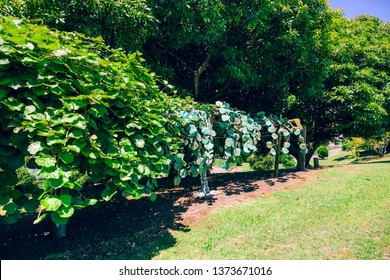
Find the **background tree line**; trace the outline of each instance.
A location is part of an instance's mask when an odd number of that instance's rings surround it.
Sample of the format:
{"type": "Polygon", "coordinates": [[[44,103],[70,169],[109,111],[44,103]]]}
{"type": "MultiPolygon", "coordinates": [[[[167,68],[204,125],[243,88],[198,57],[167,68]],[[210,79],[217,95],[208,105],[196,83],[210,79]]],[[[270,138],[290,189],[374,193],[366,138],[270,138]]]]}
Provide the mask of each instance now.
{"type": "Polygon", "coordinates": [[[373,16],[361,16],[352,20],[344,18],[341,11],[331,9],[326,0],[246,0],[242,1],[220,0],[165,1],[145,0],[60,0],[11,0],[1,2],[0,9],[2,14],[24,17],[35,23],[45,24],[59,30],[80,32],[92,37],[101,36],[108,45],[130,52],[139,51],[143,54],[147,67],[175,86],[179,96],[192,96],[195,100],[204,102],[225,101],[240,109],[254,114],[260,111],[272,112],[293,118],[298,117],[307,125],[307,135],[309,146],[308,161],[319,145],[341,134],[348,136],[379,136],[390,129],[389,113],[390,107],[390,80],[389,76],[390,46],[390,25],[373,16]]]}

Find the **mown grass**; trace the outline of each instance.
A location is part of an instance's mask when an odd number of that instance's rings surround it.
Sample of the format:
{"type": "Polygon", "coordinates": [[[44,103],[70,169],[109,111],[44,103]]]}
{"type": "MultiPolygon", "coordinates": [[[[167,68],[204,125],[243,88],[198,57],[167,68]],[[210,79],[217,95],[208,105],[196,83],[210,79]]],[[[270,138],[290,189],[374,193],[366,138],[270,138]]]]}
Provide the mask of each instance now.
{"type": "MultiPolygon", "coordinates": [[[[390,159],[390,155],[388,154],[381,158],[378,154],[372,151],[360,151],[360,154],[358,158],[352,151],[343,151],[341,150],[336,153],[324,159],[319,159],[320,166],[337,166],[341,165],[354,164],[365,163],[374,161],[378,162],[383,161],[389,161],[390,159]]],[[[310,162],[311,166],[315,165],[312,158],[310,162]]]]}
{"type": "MultiPolygon", "coordinates": [[[[250,172],[254,171],[248,162],[244,162],[240,165],[236,165],[235,163],[230,163],[229,171],[235,170],[233,171],[235,172],[250,172]]],[[[222,168],[222,165],[225,160],[223,159],[218,158],[214,160],[213,165],[213,166],[217,167],[222,168]]],[[[289,169],[289,167],[286,167],[282,165],[284,164],[280,164],[280,169],[289,169]]]]}
{"type": "Polygon", "coordinates": [[[191,231],[187,232],[174,231],[172,233],[177,242],[175,246],[161,252],[155,259],[390,259],[390,183],[389,162],[351,165],[328,169],[311,178],[301,185],[288,190],[279,191],[264,197],[260,197],[249,202],[223,209],[191,226],[191,231]]]}
{"type": "MultiPolygon", "coordinates": [[[[320,166],[335,166],[349,164],[354,163],[352,162],[356,161],[356,157],[350,152],[345,151],[341,151],[337,153],[324,159],[321,159],[319,160],[320,166]]],[[[311,165],[313,166],[313,158],[311,161],[311,165]]]]}

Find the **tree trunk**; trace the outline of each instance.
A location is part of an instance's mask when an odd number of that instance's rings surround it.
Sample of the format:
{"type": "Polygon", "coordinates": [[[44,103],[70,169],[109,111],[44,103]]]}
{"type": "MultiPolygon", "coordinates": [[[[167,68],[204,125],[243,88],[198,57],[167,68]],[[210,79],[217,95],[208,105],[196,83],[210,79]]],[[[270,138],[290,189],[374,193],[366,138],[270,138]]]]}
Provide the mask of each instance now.
{"type": "Polygon", "coordinates": [[[310,166],[310,161],[315,152],[318,147],[318,146],[315,148],[311,148],[313,149],[308,150],[308,154],[307,152],[305,162],[306,166],[310,166]]]}
{"type": "Polygon", "coordinates": [[[197,101],[199,97],[199,78],[202,73],[206,68],[209,62],[209,60],[211,56],[212,55],[208,54],[205,60],[200,67],[196,70],[195,69],[194,78],[194,97],[197,101]]]}

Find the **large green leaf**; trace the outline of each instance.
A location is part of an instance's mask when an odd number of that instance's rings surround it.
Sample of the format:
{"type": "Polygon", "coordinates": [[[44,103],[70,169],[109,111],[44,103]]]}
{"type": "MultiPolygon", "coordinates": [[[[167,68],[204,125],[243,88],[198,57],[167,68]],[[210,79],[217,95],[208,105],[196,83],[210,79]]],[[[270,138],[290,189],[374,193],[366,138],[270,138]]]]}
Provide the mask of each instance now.
{"type": "Polygon", "coordinates": [[[61,160],[63,162],[66,164],[68,164],[74,161],[74,157],[71,153],[67,152],[62,152],[58,154],[58,156],[61,160]]]}
{"type": "Polygon", "coordinates": [[[59,216],[59,217],[64,218],[70,218],[74,213],[74,208],[70,206],[66,207],[64,206],[60,208],[57,212],[59,216]]]}
{"type": "Polygon", "coordinates": [[[6,223],[8,224],[12,224],[16,223],[19,219],[20,218],[20,214],[19,212],[15,212],[15,213],[11,215],[7,215],[5,218],[6,223]]]}
{"type": "Polygon", "coordinates": [[[10,63],[11,62],[7,59],[0,59],[0,65],[6,65],[10,63]]]}
{"type": "Polygon", "coordinates": [[[181,181],[181,177],[179,176],[175,176],[174,179],[174,183],[177,187],[179,185],[181,181]]]}
{"type": "Polygon", "coordinates": [[[9,196],[5,195],[1,195],[0,198],[0,205],[4,205],[8,203],[9,202],[11,198],[9,196]]]}
{"type": "Polygon", "coordinates": [[[135,144],[138,148],[144,148],[145,144],[145,141],[142,136],[138,134],[138,136],[137,134],[134,138],[135,144]]]}
{"type": "Polygon", "coordinates": [[[90,206],[94,205],[99,201],[96,199],[86,199],[84,202],[84,206],[90,206]]]}
{"type": "Polygon", "coordinates": [[[157,194],[155,193],[151,193],[150,198],[150,200],[154,202],[154,200],[155,202],[157,198],[157,194]]]}
{"type": "Polygon", "coordinates": [[[188,173],[186,169],[181,169],[179,172],[180,177],[183,178],[187,177],[188,173]]]}
{"type": "Polygon", "coordinates": [[[103,200],[107,201],[111,200],[113,196],[117,193],[116,189],[106,189],[108,188],[104,189],[101,195],[101,196],[103,199],[103,200]]]}
{"type": "Polygon", "coordinates": [[[72,199],[72,196],[68,195],[61,195],[60,198],[61,202],[65,207],[69,207],[71,203],[72,199]]]}
{"type": "Polygon", "coordinates": [[[41,205],[48,211],[55,211],[59,209],[61,207],[62,203],[60,199],[53,197],[46,197],[40,201],[41,205]]]}
{"type": "Polygon", "coordinates": [[[225,147],[232,147],[234,144],[234,140],[231,138],[226,138],[225,143],[225,147]]]}
{"type": "Polygon", "coordinates": [[[37,157],[35,161],[38,166],[47,167],[54,167],[56,164],[56,159],[49,155],[42,155],[44,156],[37,157]]]}
{"type": "Polygon", "coordinates": [[[8,203],[10,204],[6,204],[3,208],[3,210],[7,212],[7,215],[11,215],[15,213],[17,210],[18,212],[18,205],[14,203],[8,203]]]}
{"type": "Polygon", "coordinates": [[[34,220],[33,224],[37,224],[44,220],[47,215],[47,213],[45,213],[40,216],[36,218],[38,219],[34,220]]]}
{"type": "Polygon", "coordinates": [[[33,155],[37,154],[38,152],[43,150],[44,148],[41,142],[40,141],[36,141],[36,142],[31,143],[28,147],[27,149],[30,154],[33,155]]]}
{"type": "Polygon", "coordinates": [[[60,217],[60,216],[57,212],[53,212],[52,214],[51,212],[51,218],[53,222],[57,225],[60,225],[67,224],[67,223],[69,219],[70,218],[64,218],[60,217]]]}

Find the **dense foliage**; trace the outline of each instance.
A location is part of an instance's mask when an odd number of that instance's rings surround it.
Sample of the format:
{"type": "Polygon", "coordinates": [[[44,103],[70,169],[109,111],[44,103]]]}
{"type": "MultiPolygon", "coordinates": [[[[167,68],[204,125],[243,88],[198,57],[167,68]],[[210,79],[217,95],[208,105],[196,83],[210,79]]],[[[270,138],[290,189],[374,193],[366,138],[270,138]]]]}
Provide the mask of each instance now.
{"type": "Polygon", "coordinates": [[[139,50],[144,42],[155,30],[156,21],[147,5],[146,0],[123,0],[119,1],[107,0],[11,0],[0,3],[0,13],[7,16],[27,17],[32,23],[44,24],[56,29],[66,31],[76,31],[82,33],[88,37],[95,37],[102,36],[106,44],[115,48],[119,47],[132,52],[139,50]]]}
{"type": "MultiPolygon", "coordinates": [[[[0,13],[23,16],[34,22],[41,22],[57,29],[82,32],[94,36],[102,36],[105,42],[114,47],[120,46],[127,51],[141,50],[148,67],[176,86],[181,97],[188,95],[202,101],[212,103],[218,100],[228,101],[233,106],[252,113],[265,110],[293,118],[299,117],[307,127],[307,138],[310,145],[306,159],[308,163],[312,155],[320,145],[342,134],[353,136],[377,136],[390,129],[388,114],[390,109],[389,84],[389,25],[374,17],[362,16],[353,20],[346,20],[340,12],[330,9],[326,0],[272,0],[247,0],[239,2],[222,0],[186,1],[127,0],[123,1],[99,0],[10,0],[0,8],[0,13]]],[[[297,158],[298,148],[293,146],[292,152],[297,158]]]]}
{"type": "Polygon", "coordinates": [[[329,156],[329,151],[327,147],[323,145],[321,145],[317,150],[318,157],[322,159],[324,159],[329,156]]]}
{"type": "MultiPolygon", "coordinates": [[[[106,187],[101,198],[108,200],[120,189],[124,194],[140,197],[142,193],[150,193],[156,184],[156,178],[167,174],[170,162],[169,155],[178,149],[179,139],[175,131],[175,120],[169,118],[170,114],[177,111],[178,101],[165,95],[155,84],[155,79],[141,64],[137,53],[127,56],[123,52],[107,48],[100,39],[88,39],[79,34],[56,32],[33,24],[24,24],[21,20],[0,18],[0,106],[1,110],[0,153],[1,204],[7,212],[7,221],[11,222],[18,218],[20,208],[30,209],[37,208],[39,202],[44,209],[51,212],[52,219],[58,224],[66,222],[76,209],[96,203],[97,199],[87,199],[81,194],[82,186],[71,180],[72,171],[87,172],[91,181],[102,184],[106,187]],[[17,182],[14,170],[26,164],[28,168],[39,169],[39,176],[45,180],[40,189],[25,189],[21,186],[13,187],[17,182]]],[[[186,107],[181,100],[180,108],[186,107]]]]}
{"type": "Polygon", "coordinates": [[[389,129],[389,101],[390,69],[389,64],[390,48],[389,24],[383,22],[377,18],[368,16],[360,16],[353,20],[344,18],[340,13],[334,12],[331,24],[328,28],[328,43],[322,47],[329,49],[328,62],[325,69],[327,74],[323,80],[323,89],[318,91],[313,95],[295,99],[294,104],[288,113],[300,118],[307,126],[307,140],[309,147],[307,162],[319,146],[341,135],[348,136],[378,137],[389,129]]]}
{"type": "Polygon", "coordinates": [[[342,145],[342,151],[352,151],[356,157],[359,157],[361,151],[372,151],[377,152],[379,156],[383,157],[387,152],[388,145],[390,144],[390,132],[386,132],[379,136],[366,138],[358,137],[353,137],[343,140],[342,145]]]}
{"type": "Polygon", "coordinates": [[[75,209],[96,203],[100,197],[85,197],[82,184],[74,178],[75,172],[88,175],[91,181],[106,186],[101,198],[108,200],[117,193],[137,197],[154,192],[158,177],[166,176],[172,168],[177,172],[174,181],[178,185],[183,177],[203,175],[202,182],[217,153],[226,160],[223,167],[228,168],[231,161],[241,161],[262,148],[260,142],[264,132],[272,139],[265,144],[271,156],[276,156],[279,145],[284,154],[291,152],[297,159],[301,150],[308,152],[307,163],[320,145],[337,136],[365,136],[364,142],[381,155],[385,154],[388,143],[390,100],[390,25],[374,17],[362,16],[347,21],[339,12],[329,9],[326,0],[247,0],[239,2],[222,0],[213,1],[97,0],[10,0],[0,2],[0,15],[15,15],[26,20],[0,18],[0,25],[0,163],[0,204],[6,212],[8,222],[16,222],[20,211],[39,209],[38,222],[49,213],[57,224],[66,223],[75,209]],[[296,130],[298,141],[288,142],[294,129],[282,117],[255,115],[263,110],[299,119],[306,125],[307,149],[296,130]],[[16,172],[21,165],[36,171],[41,183],[19,184],[16,172]],[[205,105],[173,97],[173,88],[166,80],[175,85],[179,95],[211,103],[223,99],[215,105],[205,105]],[[80,32],[87,34],[58,32],[35,24],[44,24],[59,30],[80,32]],[[144,68],[143,63],[159,75],[152,74],[144,68]],[[136,50],[143,51],[144,61],[136,50]],[[227,102],[242,110],[232,109],[227,102]]]}
{"type": "Polygon", "coordinates": [[[274,166],[275,160],[275,158],[271,156],[267,155],[269,156],[255,156],[248,159],[250,166],[253,170],[260,171],[265,171],[272,170],[274,166]]]}
{"type": "MultiPolygon", "coordinates": [[[[299,130],[294,130],[292,126],[282,118],[270,117],[260,114],[254,118],[232,108],[226,103],[218,102],[214,105],[203,105],[167,96],[156,84],[156,78],[141,65],[142,60],[137,53],[126,55],[121,51],[108,48],[100,38],[89,39],[80,34],[54,31],[42,26],[27,24],[16,18],[0,18],[0,108],[2,112],[0,136],[0,177],[3,183],[0,196],[7,222],[11,223],[17,221],[21,210],[36,210],[39,205],[38,223],[49,213],[56,224],[65,224],[77,209],[97,203],[100,197],[85,197],[84,186],[74,178],[74,173],[87,174],[91,183],[98,183],[105,187],[101,194],[102,199],[109,200],[117,193],[138,198],[147,193],[155,200],[155,194],[151,194],[159,177],[167,176],[172,165],[178,174],[174,180],[177,185],[181,179],[189,175],[197,176],[206,172],[212,165],[215,153],[220,153],[227,160],[223,167],[228,168],[229,161],[253,154],[261,137],[261,130],[265,128],[274,141],[266,142],[271,154],[275,155],[275,139],[284,140],[283,152],[288,154],[289,140],[292,133],[299,136],[299,130]],[[35,170],[41,184],[23,184],[17,180],[16,170],[22,166],[35,170]]],[[[162,81],[169,90],[170,85],[162,81]]],[[[301,147],[304,152],[305,146],[302,142],[301,147]]],[[[298,137],[298,141],[303,142],[302,137],[298,137]]]]}

